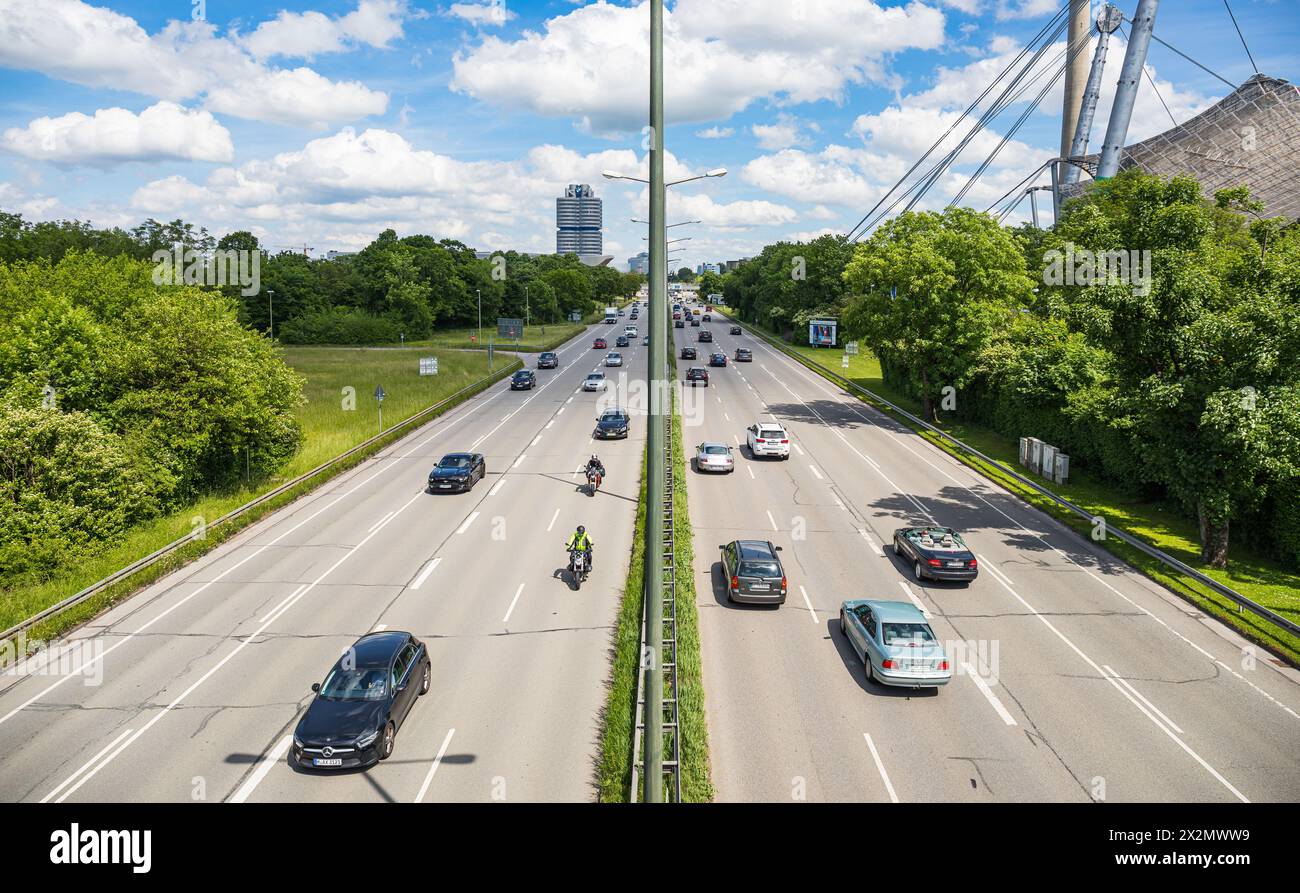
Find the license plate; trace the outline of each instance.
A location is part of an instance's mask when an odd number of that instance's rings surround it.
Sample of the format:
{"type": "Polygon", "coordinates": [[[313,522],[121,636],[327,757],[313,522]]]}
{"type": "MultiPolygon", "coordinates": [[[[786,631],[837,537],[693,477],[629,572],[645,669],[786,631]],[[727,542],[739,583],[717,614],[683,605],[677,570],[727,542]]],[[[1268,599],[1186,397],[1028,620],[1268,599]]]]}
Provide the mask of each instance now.
{"type": "Polygon", "coordinates": [[[749,588],[753,591],[768,591],[770,588],[768,584],[764,583],[754,583],[756,584],[751,584],[749,588]]]}
{"type": "Polygon", "coordinates": [[[313,766],[324,767],[331,767],[329,766],[341,767],[342,763],[342,758],[313,758],[313,766]]]}
{"type": "Polygon", "coordinates": [[[954,567],[959,568],[965,566],[965,561],[950,561],[946,563],[950,567],[954,567]]]}
{"type": "Polygon", "coordinates": [[[453,485],[449,483],[440,483],[438,486],[441,488],[448,489],[452,487],[453,485]]]}

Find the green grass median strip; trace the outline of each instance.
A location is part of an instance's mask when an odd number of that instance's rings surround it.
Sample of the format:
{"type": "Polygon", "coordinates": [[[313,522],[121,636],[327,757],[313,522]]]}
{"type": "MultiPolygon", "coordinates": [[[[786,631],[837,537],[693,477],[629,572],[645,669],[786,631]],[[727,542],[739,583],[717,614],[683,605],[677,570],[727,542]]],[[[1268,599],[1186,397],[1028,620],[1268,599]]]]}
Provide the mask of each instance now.
{"type": "MultiPolygon", "coordinates": [[[[1068,484],[1042,483],[1057,495],[1137,537],[1265,607],[1292,620],[1300,620],[1300,576],[1269,560],[1253,554],[1238,544],[1225,571],[1201,563],[1195,523],[1162,504],[1129,497],[1108,482],[1097,479],[1077,467],[1068,484]]],[[[1300,666],[1300,639],[1255,614],[1240,609],[1234,602],[1195,580],[1166,567],[1162,562],[1112,536],[1096,544],[1294,666],[1300,666]]],[[[861,393],[853,396],[892,418],[1000,486],[1091,540],[1092,524],[985,461],[970,454],[861,393]]],[[[849,366],[843,367],[844,349],[782,345],[814,373],[833,372],[919,416],[920,404],[884,383],[878,360],[865,352],[849,357],[849,366]]],[[[946,421],[935,426],[1010,468],[1018,467],[1018,444],[1013,440],[981,426],[959,421],[946,421]]],[[[759,327],[746,324],[759,335],[759,327]]]]}
{"type": "MultiPolygon", "coordinates": [[[[693,536],[687,500],[686,465],[680,414],[673,413],[673,433],[675,557],[677,571],[676,610],[678,713],[681,747],[682,802],[710,802],[714,796],[711,781],[693,564],[693,536]]],[[[630,783],[635,728],[641,627],[644,602],[645,463],[643,459],[634,541],[623,597],[613,637],[613,668],[603,720],[598,778],[598,799],[602,802],[627,802],[630,783]]]]}

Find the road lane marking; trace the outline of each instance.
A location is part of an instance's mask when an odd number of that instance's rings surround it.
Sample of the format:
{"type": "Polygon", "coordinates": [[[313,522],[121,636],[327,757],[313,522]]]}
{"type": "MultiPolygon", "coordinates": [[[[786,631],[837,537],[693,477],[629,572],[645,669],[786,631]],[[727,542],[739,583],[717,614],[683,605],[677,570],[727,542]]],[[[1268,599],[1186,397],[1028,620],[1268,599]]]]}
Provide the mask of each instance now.
{"type": "Polygon", "coordinates": [[[427,792],[437,770],[446,753],[455,732],[455,728],[450,728],[440,747],[416,797],[414,802],[418,803],[422,802],[427,792]]]}
{"type": "Polygon", "coordinates": [[[526,453],[519,456],[511,466],[513,468],[517,468],[527,457],[526,453]]]}
{"type": "Polygon", "coordinates": [[[488,495],[493,496],[497,494],[503,486],[507,478],[503,475],[489,492],[488,495]]]}
{"type": "Polygon", "coordinates": [[[823,476],[811,462],[808,466],[814,475],[820,480],[824,480],[823,476]]]}
{"type": "Polygon", "coordinates": [[[42,804],[57,795],[63,788],[83,773],[107,752],[133,731],[132,729],[127,729],[89,760],[72,775],[42,799],[42,804]]]}
{"type": "Polygon", "coordinates": [[[457,534],[463,534],[479,515],[479,511],[473,511],[456,531],[457,534]]]}
{"type": "Polygon", "coordinates": [[[803,598],[811,616],[812,621],[815,625],[817,622],[817,616],[804,586],[800,584],[799,588],[803,598]]]}
{"type": "Polygon", "coordinates": [[[843,501],[839,498],[837,494],[833,493],[832,495],[835,502],[838,507],[843,510],[847,511],[847,508],[843,501]]]}
{"type": "Polygon", "coordinates": [[[726,421],[730,422],[731,420],[729,414],[724,411],[724,417],[726,421]]]}
{"type": "Polygon", "coordinates": [[[875,745],[869,733],[864,732],[864,737],[868,746],[877,769],[884,783],[889,795],[891,802],[898,803],[899,799],[894,789],[875,745]]]}
{"type": "Polygon", "coordinates": [[[554,418],[547,422],[544,430],[548,430],[556,423],[554,418]]]}
{"type": "Polygon", "coordinates": [[[538,434],[533,440],[529,446],[535,446],[542,440],[542,435],[538,434]]]}
{"type": "Polygon", "coordinates": [[[757,479],[754,472],[752,466],[747,464],[746,467],[751,479],[757,479]]]}
{"type": "Polygon", "coordinates": [[[977,559],[981,567],[989,571],[997,578],[1009,585],[1014,585],[1014,582],[992,563],[985,558],[982,554],[977,554],[977,559]]]}
{"type": "Polygon", "coordinates": [[[372,630],[372,632],[381,632],[387,629],[387,624],[381,624],[376,625],[372,630]]]}
{"type": "MultiPolygon", "coordinates": [[[[792,441],[792,445],[799,455],[804,456],[805,454],[804,450],[799,446],[799,444],[792,441]]],[[[772,417],[775,418],[775,416],[772,417]]]]}
{"type": "Polygon", "coordinates": [[[546,529],[548,533],[551,531],[560,513],[560,509],[557,507],[546,529]]]}
{"type": "Polygon", "coordinates": [[[1176,732],[1181,735],[1184,734],[1183,730],[1179,727],[1145,697],[1132,686],[1127,680],[1122,677],[1107,665],[1103,665],[1103,669],[1122,684],[1134,695],[1138,698],[1145,704],[1176,732]]]}
{"type": "Polygon", "coordinates": [[[514,610],[522,592],[525,586],[525,583],[520,583],[505,615],[502,619],[502,623],[507,623],[514,610]]]}
{"type": "Polygon", "coordinates": [[[999,579],[998,582],[1035,617],[1094,670],[1097,675],[1105,680],[1150,720],[1155,726],[1242,802],[1251,802],[1243,794],[1162,722],[1125,688],[1059,630],[1013,588],[999,579]]]}
{"type": "Polygon", "coordinates": [[[433,571],[441,563],[442,557],[437,557],[428,562],[409,587],[414,590],[418,590],[423,584],[433,571]]]}
{"type": "Polygon", "coordinates": [[[1002,719],[1006,725],[1014,727],[1017,723],[983,678],[969,662],[961,664],[966,673],[1002,719]]]}
{"type": "Polygon", "coordinates": [[[770,510],[766,510],[767,515],[774,531],[778,531],[779,528],[775,519],[770,510]]]}
{"type": "Polygon", "coordinates": [[[898,581],[898,584],[903,590],[907,596],[923,615],[926,619],[930,619],[932,615],[911,589],[906,581],[898,581]]]}
{"type": "MultiPolygon", "coordinates": [[[[143,735],[194,691],[261,635],[272,621],[261,623],[258,629],[241,640],[236,647],[173,700],[162,708],[155,716],[67,789],[55,802],[62,802],[98,773],[128,747],[143,735]]],[[[315,580],[307,586],[302,595],[309,592],[367,543],[379,530],[364,538],[336,561],[315,580]]],[[[424,495],[418,492],[394,513],[394,518],[424,495]]]]}
{"type": "Polygon", "coordinates": [[[367,532],[373,532],[378,527],[388,521],[392,516],[394,512],[390,512],[385,515],[378,521],[369,528],[367,532]]]}
{"type": "Polygon", "coordinates": [[[881,553],[881,548],[867,531],[863,529],[859,529],[859,533],[867,542],[871,548],[872,552],[881,553]]]}
{"type": "Polygon", "coordinates": [[[300,584],[297,588],[278,604],[267,614],[258,621],[264,623],[272,619],[276,616],[301,593],[307,584],[300,584]]]}
{"type": "Polygon", "coordinates": [[[255,770],[231,798],[228,802],[235,803],[244,803],[269,772],[271,768],[283,758],[292,742],[292,734],[283,736],[270,751],[262,755],[255,770]]]}

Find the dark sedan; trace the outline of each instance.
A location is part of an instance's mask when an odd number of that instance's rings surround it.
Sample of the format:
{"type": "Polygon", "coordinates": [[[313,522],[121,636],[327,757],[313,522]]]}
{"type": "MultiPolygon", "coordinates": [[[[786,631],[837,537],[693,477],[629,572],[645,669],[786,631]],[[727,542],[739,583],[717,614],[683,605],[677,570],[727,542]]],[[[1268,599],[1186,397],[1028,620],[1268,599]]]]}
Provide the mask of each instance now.
{"type": "Polygon", "coordinates": [[[778,553],[782,549],[769,541],[737,540],[720,546],[722,570],[725,577],[729,601],[780,605],[785,602],[787,593],[787,580],[778,553]]]}
{"type": "Polygon", "coordinates": [[[698,336],[698,342],[707,343],[712,343],[713,339],[711,330],[702,330],[698,336]]]}
{"type": "Polygon", "coordinates": [[[621,335],[616,338],[615,343],[615,347],[625,348],[629,346],[629,338],[625,335],[621,335]]]}
{"type": "Polygon", "coordinates": [[[732,325],[729,330],[729,334],[736,336],[743,334],[740,326],[732,325]]]}
{"type": "Polygon", "coordinates": [[[893,536],[893,548],[895,555],[912,565],[913,573],[919,582],[924,579],[970,581],[978,576],[978,563],[975,556],[958,533],[951,528],[933,527],[918,527],[897,529],[893,536]]]}
{"type": "Polygon", "coordinates": [[[547,351],[539,354],[537,362],[537,368],[558,368],[558,355],[554,352],[547,351]]]}
{"type": "Polygon", "coordinates": [[[686,370],[685,381],[696,387],[701,384],[706,387],[709,385],[709,375],[708,370],[702,367],[691,367],[686,370]]]}
{"type": "Polygon", "coordinates": [[[727,367],[727,358],[724,353],[716,352],[710,355],[709,366],[714,367],[727,367]]]}
{"type": "Polygon", "coordinates": [[[630,424],[630,416],[624,409],[608,409],[598,417],[594,436],[599,439],[618,439],[628,437],[630,424]]]}
{"type": "Polygon", "coordinates": [[[674,320],[674,328],[685,328],[685,324],[683,320],[679,318],[674,320]]]}
{"type": "Polygon", "coordinates": [[[711,314],[705,312],[702,316],[702,322],[711,322],[712,320],[711,314]]]}
{"type": "Polygon", "coordinates": [[[477,482],[485,477],[486,472],[484,455],[476,453],[451,453],[444,456],[430,473],[428,479],[428,491],[458,491],[465,492],[471,490],[477,482]]]}
{"type": "Polygon", "coordinates": [[[697,350],[693,347],[685,346],[681,348],[680,359],[684,359],[695,360],[697,357],[697,350]]]}
{"type": "Polygon", "coordinates": [[[734,359],[738,362],[752,362],[752,350],[741,347],[736,349],[734,359]]]}
{"type": "Polygon", "coordinates": [[[514,373],[511,379],[510,386],[511,390],[525,390],[532,389],[536,384],[536,377],[534,371],[523,369],[514,373]]]}
{"type": "Polygon", "coordinates": [[[334,664],[323,682],[311,685],[315,696],[294,731],[291,758],[296,766],[313,769],[346,769],[364,767],[388,758],[393,752],[396,735],[418,697],[430,690],[431,666],[426,646],[408,632],[384,631],[364,635],[334,664]]]}
{"type": "Polygon", "coordinates": [[[700,322],[698,318],[692,318],[689,324],[693,327],[700,327],[700,322]]]}

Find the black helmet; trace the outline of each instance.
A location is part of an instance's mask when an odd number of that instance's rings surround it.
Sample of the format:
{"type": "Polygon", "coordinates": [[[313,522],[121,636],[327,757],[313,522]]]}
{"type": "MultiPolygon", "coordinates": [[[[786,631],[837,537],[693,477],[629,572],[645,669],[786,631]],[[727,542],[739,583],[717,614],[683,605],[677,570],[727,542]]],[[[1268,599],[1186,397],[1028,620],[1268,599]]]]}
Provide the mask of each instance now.
{"type": "Polygon", "coordinates": [[[578,525],[576,531],[580,535],[585,533],[585,527],[582,525],[578,525]]]}

